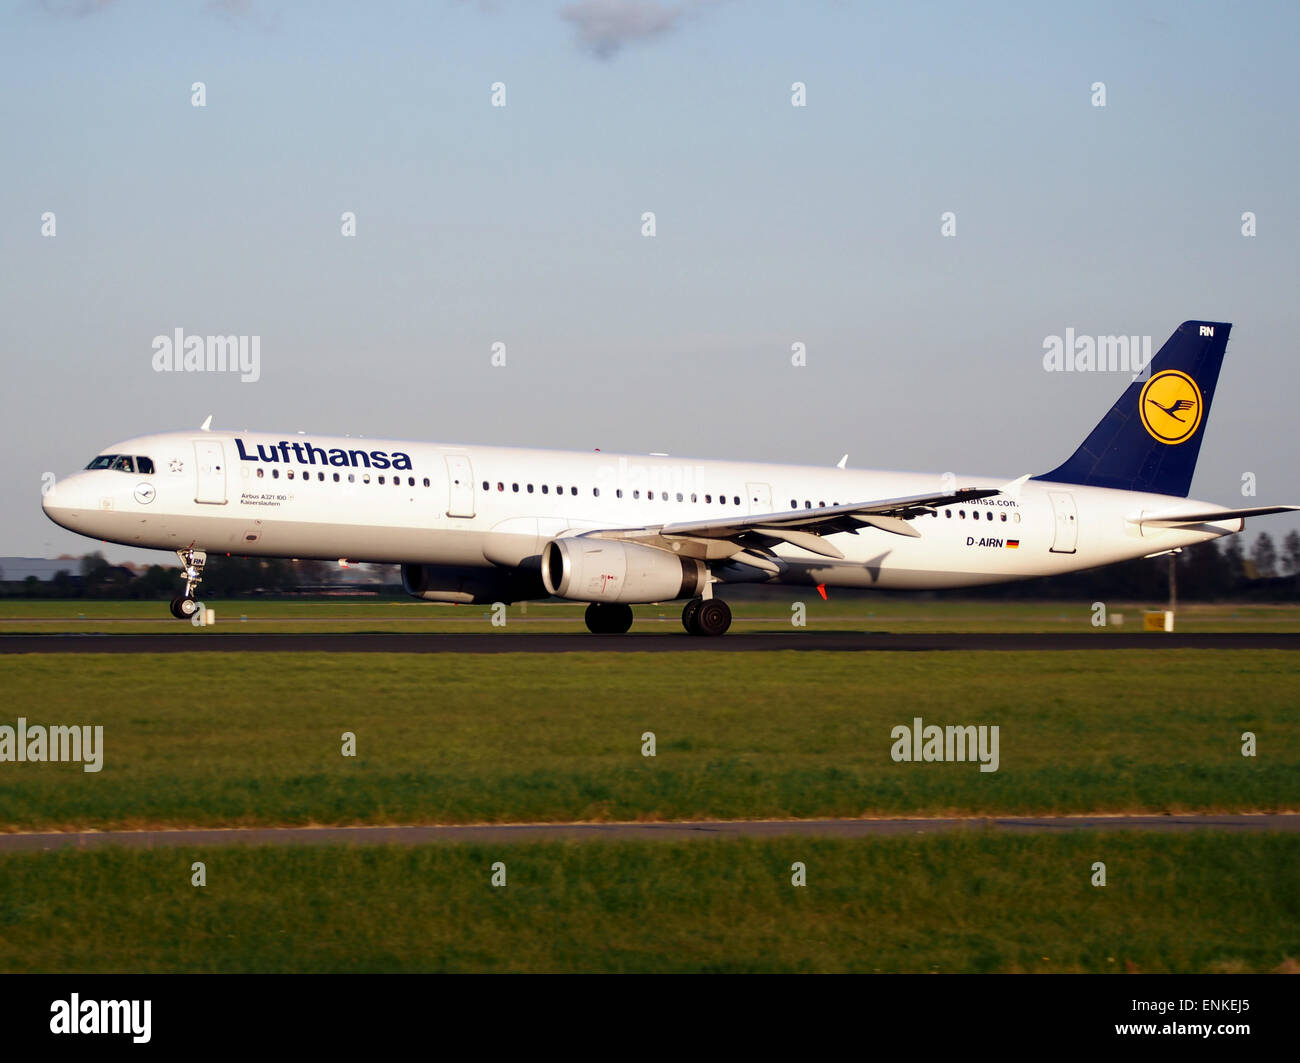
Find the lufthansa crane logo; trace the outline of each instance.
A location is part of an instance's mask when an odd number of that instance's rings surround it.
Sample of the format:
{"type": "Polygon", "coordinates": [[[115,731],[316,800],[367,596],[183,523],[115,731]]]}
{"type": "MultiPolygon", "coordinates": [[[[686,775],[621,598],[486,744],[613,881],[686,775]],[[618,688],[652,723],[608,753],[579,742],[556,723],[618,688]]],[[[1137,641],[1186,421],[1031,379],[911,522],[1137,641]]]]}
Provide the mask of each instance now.
{"type": "Polygon", "coordinates": [[[1201,423],[1203,404],[1201,393],[1195,381],[1185,373],[1175,370],[1167,370],[1153,375],[1142,389],[1139,398],[1139,411],[1143,425],[1151,436],[1163,443],[1173,445],[1183,443],[1194,435],[1201,423]]]}

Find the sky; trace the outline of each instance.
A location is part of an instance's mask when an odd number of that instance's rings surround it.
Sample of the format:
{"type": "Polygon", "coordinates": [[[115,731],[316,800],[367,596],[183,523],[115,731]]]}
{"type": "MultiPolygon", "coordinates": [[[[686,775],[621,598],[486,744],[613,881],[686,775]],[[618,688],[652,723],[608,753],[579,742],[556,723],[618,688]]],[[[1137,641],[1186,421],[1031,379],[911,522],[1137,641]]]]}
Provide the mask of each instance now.
{"type": "MultiPolygon", "coordinates": [[[[1300,503],[1294,419],[1299,268],[1300,6],[1293,3],[901,4],[621,0],[567,2],[271,3],[264,0],[18,0],[0,14],[0,348],[3,368],[0,555],[81,554],[97,545],[54,526],[39,509],[43,474],[67,475],[117,440],[157,431],[218,427],[833,465],[846,451],[852,467],[1014,476],[1051,470],[1073,451],[1128,384],[1128,374],[1046,371],[1043,345],[1054,335],[1149,335],[1154,350],[1186,319],[1234,323],[1191,494],[1227,505],[1300,503]],[[155,371],[153,339],[176,331],[260,337],[260,377],[155,371]]],[[[111,560],[169,557],[106,546],[111,560]]],[[[1279,539],[1295,520],[1252,521],[1279,539]]]]}

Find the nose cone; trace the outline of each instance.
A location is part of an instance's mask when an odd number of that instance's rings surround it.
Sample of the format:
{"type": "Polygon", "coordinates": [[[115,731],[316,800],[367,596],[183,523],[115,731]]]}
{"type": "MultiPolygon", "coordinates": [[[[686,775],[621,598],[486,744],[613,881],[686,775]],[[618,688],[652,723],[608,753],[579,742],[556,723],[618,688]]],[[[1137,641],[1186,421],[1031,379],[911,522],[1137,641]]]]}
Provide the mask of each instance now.
{"type": "Polygon", "coordinates": [[[48,518],[60,526],[72,530],[79,530],[73,526],[77,516],[84,510],[80,497],[82,493],[73,481],[76,477],[56,482],[44,493],[42,500],[42,508],[48,518]]]}

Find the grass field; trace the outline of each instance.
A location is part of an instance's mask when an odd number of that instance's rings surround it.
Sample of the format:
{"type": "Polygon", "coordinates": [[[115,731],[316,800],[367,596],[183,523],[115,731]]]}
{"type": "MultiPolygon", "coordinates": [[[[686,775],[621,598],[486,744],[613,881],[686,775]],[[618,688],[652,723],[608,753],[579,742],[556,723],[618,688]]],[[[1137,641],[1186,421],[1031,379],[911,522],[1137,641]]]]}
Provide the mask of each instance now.
{"type": "MultiPolygon", "coordinates": [[[[190,633],[207,638],[224,632],[495,631],[506,634],[583,630],[584,606],[557,602],[509,606],[505,629],[491,625],[491,607],[438,605],[407,599],[204,600],[217,614],[217,624],[200,631],[171,617],[164,602],[64,601],[0,599],[0,634],[107,631],[137,633],[190,633]]],[[[791,630],[792,604],[804,602],[808,631],[955,632],[980,631],[1141,631],[1144,610],[1164,608],[1163,602],[1106,602],[1111,626],[1094,628],[1092,602],[937,601],[920,598],[852,598],[832,593],[824,602],[813,588],[789,591],[787,599],[730,602],[734,616],[733,631],[791,630]],[[1124,617],[1122,626],[1115,625],[1115,614],[1124,617]]],[[[1193,632],[1300,632],[1300,605],[1187,604],[1177,610],[1177,630],[1193,632]]],[[[636,606],[634,630],[682,635],[679,604],[636,606]]]]}
{"type": "Polygon", "coordinates": [[[1092,812],[1271,811],[1300,809],[1300,721],[1295,713],[1297,658],[1287,651],[1135,650],[1038,653],[782,653],[417,655],[413,654],[32,655],[0,657],[0,686],[7,694],[1,723],[103,724],[104,768],[94,775],[75,764],[0,765],[0,829],[279,824],[430,823],[1092,812]],[[917,717],[934,724],[998,725],[1000,768],[987,774],[971,763],[894,763],[890,730],[917,717]],[[1241,734],[1256,733],[1258,756],[1241,756],[1241,734]],[[342,733],[356,734],[357,757],[341,756],[342,733]],[[642,734],[656,734],[657,756],[643,757],[642,734]]]}
{"type": "Polygon", "coordinates": [[[1295,970],[1300,951],[1300,840],[1295,836],[1080,834],[1028,837],[983,833],[856,841],[815,839],[670,843],[589,843],[482,846],[59,852],[0,856],[0,971],[312,971],[762,971],[1229,972],[1295,970]],[[191,863],[206,863],[207,886],[191,886],[191,863]],[[490,886],[492,863],[506,863],[506,886],[490,886]],[[1106,887],[1090,885],[1095,860],[1106,863],[1106,887]],[[807,886],[791,886],[793,862],[806,865],[807,886]]]}

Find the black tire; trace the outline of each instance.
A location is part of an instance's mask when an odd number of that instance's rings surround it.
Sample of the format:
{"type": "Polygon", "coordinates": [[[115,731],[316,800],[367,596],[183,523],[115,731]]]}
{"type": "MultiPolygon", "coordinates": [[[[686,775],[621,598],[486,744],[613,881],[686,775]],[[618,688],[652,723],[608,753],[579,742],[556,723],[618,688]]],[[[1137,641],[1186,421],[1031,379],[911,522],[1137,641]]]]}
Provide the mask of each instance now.
{"type": "Polygon", "coordinates": [[[189,620],[198,610],[198,604],[194,599],[187,597],[177,598],[177,609],[179,618],[189,620]]]}
{"type": "Polygon", "coordinates": [[[696,634],[694,626],[695,618],[702,603],[702,599],[696,598],[687,602],[682,611],[682,624],[687,633],[692,634],[696,634]]]}
{"type": "Polygon", "coordinates": [[[182,615],[179,608],[180,598],[173,598],[170,603],[170,611],[174,618],[183,619],[182,615]]]}
{"type": "Polygon", "coordinates": [[[704,636],[714,637],[722,635],[729,629],[731,622],[731,610],[724,600],[710,599],[702,602],[694,617],[694,633],[704,636]]]}
{"type": "Polygon", "coordinates": [[[593,603],[588,606],[585,615],[586,626],[594,634],[625,634],[631,627],[634,617],[630,606],[618,603],[593,603]]]}

